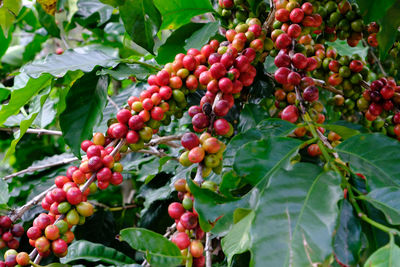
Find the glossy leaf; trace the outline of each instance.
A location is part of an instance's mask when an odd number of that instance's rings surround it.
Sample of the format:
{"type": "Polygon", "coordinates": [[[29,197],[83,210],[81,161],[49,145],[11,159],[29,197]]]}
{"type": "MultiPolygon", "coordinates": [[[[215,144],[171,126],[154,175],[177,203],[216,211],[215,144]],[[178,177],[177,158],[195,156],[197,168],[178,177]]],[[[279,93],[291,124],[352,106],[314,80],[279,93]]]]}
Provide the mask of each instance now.
{"type": "Polygon", "coordinates": [[[9,32],[9,30],[16,19],[22,7],[22,0],[3,0],[1,5],[0,8],[0,25],[2,29],[5,36],[7,37],[9,32]]]}
{"type": "Polygon", "coordinates": [[[400,151],[400,143],[396,140],[377,133],[374,134],[362,134],[351,137],[343,142],[335,148],[344,162],[349,162],[352,170],[358,173],[362,173],[367,179],[368,183],[371,187],[373,189],[390,186],[400,186],[400,170],[397,165],[400,161],[400,154],[397,152],[400,151]]]}
{"type": "Polygon", "coordinates": [[[72,86],[68,93],[66,101],[66,108],[60,116],[60,125],[65,141],[69,145],[76,156],[80,157],[80,143],[84,140],[92,137],[93,128],[102,117],[102,112],[106,103],[108,80],[106,76],[96,76],[95,71],[85,75],[72,86]]]}
{"type": "Polygon", "coordinates": [[[44,88],[48,87],[51,83],[51,75],[43,75],[36,79],[32,79],[28,77],[28,76],[24,74],[20,74],[15,78],[16,80],[14,86],[10,89],[12,90],[10,99],[9,104],[1,105],[0,110],[0,124],[4,123],[8,117],[18,112],[22,106],[23,106],[35,95],[44,88]]]}
{"type": "Polygon", "coordinates": [[[291,138],[279,137],[275,137],[249,143],[245,145],[235,153],[236,154],[233,167],[235,171],[239,176],[243,176],[248,182],[254,185],[258,183],[260,179],[264,177],[267,172],[279,163],[290,165],[290,159],[298,152],[301,141],[291,138]]]}
{"type": "Polygon", "coordinates": [[[354,216],[353,208],[347,200],[343,200],[340,211],[339,221],[339,225],[335,235],[334,246],[334,250],[336,258],[343,264],[352,266],[356,265],[359,259],[359,255],[362,247],[361,238],[361,227],[360,220],[354,216]]]}
{"type": "Polygon", "coordinates": [[[129,228],[123,229],[120,233],[120,241],[126,241],[129,245],[135,249],[146,253],[146,257],[149,262],[152,266],[173,266],[178,265],[182,262],[182,257],[180,251],[177,246],[166,238],[159,234],[143,228],[129,228]]]}
{"type": "Polygon", "coordinates": [[[81,70],[84,72],[89,72],[93,70],[96,66],[109,67],[113,67],[117,65],[117,59],[106,54],[100,51],[83,49],[84,48],[77,48],[75,49],[66,51],[61,55],[52,54],[45,58],[45,59],[33,61],[33,62],[25,65],[21,70],[21,72],[25,73],[31,77],[35,78],[39,77],[42,73],[48,73],[56,77],[61,77],[65,75],[68,71],[72,71],[81,70]]]}
{"type": "Polygon", "coordinates": [[[1,58],[7,50],[10,43],[12,39],[12,35],[8,35],[8,37],[6,37],[4,33],[2,28],[0,26],[0,60],[1,58]]]}
{"type": "Polygon", "coordinates": [[[375,22],[382,18],[386,13],[389,8],[397,1],[395,0],[382,0],[378,1],[360,0],[356,0],[357,3],[361,11],[361,14],[363,19],[365,23],[375,22]]]}
{"type": "Polygon", "coordinates": [[[107,4],[105,4],[98,0],[81,0],[78,2],[78,6],[77,15],[79,15],[86,19],[96,14],[99,16],[98,26],[102,25],[110,19],[113,11],[114,9],[113,7],[107,4]]]}
{"type": "Polygon", "coordinates": [[[126,0],[124,5],[120,6],[120,11],[122,20],[123,20],[126,31],[129,35],[133,41],[153,54],[154,38],[160,28],[161,24],[161,17],[160,13],[154,5],[153,0],[126,0]]]}
{"type": "Polygon", "coordinates": [[[38,17],[39,21],[43,27],[47,30],[48,34],[54,37],[56,37],[60,38],[60,30],[57,25],[55,19],[55,17],[47,13],[43,8],[41,4],[37,3],[36,3],[35,7],[38,13],[38,17]]]}
{"type": "Polygon", "coordinates": [[[255,216],[254,210],[249,213],[249,214],[234,225],[227,235],[222,239],[221,244],[223,250],[228,256],[228,266],[231,266],[231,262],[234,255],[239,254],[245,252],[250,249],[251,243],[251,238],[250,234],[251,224],[255,216]]]}
{"type": "Polygon", "coordinates": [[[327,45],[331,46],[335,48],[339,54],[344,55],[348,55],[350,56],[356,54],[360,56],[361,58],[365,58],[367,56],[368,52],[368,47],[364,47],[361,42],[355,47],[350,47],[345,40],[338,40],[334,42],[327,42],[327,45]]]}
{"type": "Polygon", "coordinates": [[[197,15],[203,14],[207,12],[213,12],[212,6],[209,0],[184,1],[176,0],[164,1],[166,0],[153,0],[158,10],[161,12],[163,20],[161,27],[161,29],[176,29],[190,22],[191,18],[197,15]]]}
{"type": "Polygon", "coordinates": [[[200,50],[201,50],[202,46],[203,46],[208,43],[211,38],[212,37],[217,34],[219,27],[219,23],[217,22],[210,22],[203,25],[200,29],[192,33],[192,34],[185,42],[184,48],[187,52],[190,48],[194,48],[200,50]]]}
{"type": "Polygon", "coordinates": [[[380,210],[384,213],[387,220],[390,224],[395,225],[400,225],[400,202],[398,201],[400,198],[400,187],[384,187],[382,188],[376,189],[372,191],[366,196],[360,196],[360,198],[369,202],[376,208],[380,210]]]}
{"type": "Polygon", "coordinates": [[[344,140],[356,135],[360,133],[359,131],[354,129],[348,128],[344,126],[333,124],[322,124],[318,125],[320,126],[326,129],[326,130],[333,131],[342,137],[344,140]]]}
{"type": "Polygon", "coordinates": [[[79,240],[71,244],[68,248],[68,254],[64,257],[60,259],[61,263],[69,263],[80,260],[84,260],[92,262],[100,262],[120,266],[135,263],[134,260],[122,253],[113,248],[83,240],[79,240]]]}
{"type": "Polygon", "coordinates": [[[160,46],[156,59],[159,64],[165,64],[173,61],[176,54],[181,53],[185,53],[186,51],[184,45],[183,40],[186,40],[191,37],[193,33],[202,29],[203,24],[197,23],[190,23],[183,26],[171,34],[163,45],[160,46]]]}
{"type": "Polygon", "coordinates": [[[386,13],[379,22],[381,29],[377,35],[377,39],[379,44],[378,49],[379,47],[379,55],[381,60],[385,59],[389,50],[392,46],[395,40],[396,40],[396,36],[398,29],[400,25],[400,16],[398,16],[400,9],[400,1],[395,1],[394,5],[390,7],[386,13]]]}
{"type": "Polygon", "coordinates": [[[47,99],[49,95],[51,87],[49,86],[41,92],[38,96],[36,96],[32,103],[32,109],[28,117],[25,118],[20,122],[18,131],[14,133],[14,139],[9,147],[5,156],[5,158],[7,158],[15,152],[15,149],[17,144],[21,139],[27,130],[32,124],[34,120],[35,120],[47,99]]]}
{"type": "Polygon", "coordinates": [[[250,250],[252,254],[251,266],[264,266],[266,261],[272,266],[306,266],[316,262],[323,262],[332,252],[331,242],[338,213],[337,202],[342,196],[340,186],[340,178],[337,174],[325,172],[317,166],[307,163],[298,163],[292,166],[271,170],[256,187],[247,196],[250,200],[250,207],[255,213],[255,217],[251,224],[250,235],[251,239],[250,250]]]}
{"type": "Polygon", "coordinates": [[[249,103],[250,104],[246,104],[240,113],[238,129],[241,133],[242,132],[254,127],[263,120],[269,117],[269,115],[267,111],[260,107],[260,105],[249,103]]]}
{"type": "Polygon", "coordinates": [[[390,243],[374,252],[368,259],[363,266],[368,267],[399,267],[400,265],[400,249],[394,242],[393,238],[391,238],[390,243]]]}

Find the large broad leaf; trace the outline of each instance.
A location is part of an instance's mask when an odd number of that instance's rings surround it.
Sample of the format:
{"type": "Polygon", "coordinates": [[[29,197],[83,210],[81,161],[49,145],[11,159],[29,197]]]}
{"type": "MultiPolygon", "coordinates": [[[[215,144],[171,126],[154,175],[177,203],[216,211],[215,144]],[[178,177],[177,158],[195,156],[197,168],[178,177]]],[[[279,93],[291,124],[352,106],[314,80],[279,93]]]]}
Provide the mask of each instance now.
{"type": "Polygon", "coordinates": [[[203,45],[207,44],[209,42],[210,38],[217,34],[219,27],[219,22],[210,22],[205,24],[202,28],[192,33],[192,36],[188,38],[185,42],[185,47],[184,45],[185,50],[189,50],[191,48],[195,48],[199,50],[201,49],[203,45]]]}
{"type": "Polygon", "coordinates": [[[0,8],[0,25],[2,29],[5,34],[5,36],[8,36],[8,31],[16,19],[22,7],[22,0],[3,0],[1,5],[0,8]]]}
{"type": "Polygon", "coordinates": [[[263,120],[269,117],[269,113],[257,104],[249,103],[244,106],[244,107],[240,114],[238,129],[238,131],[242,132],[251,128],[253,128],[259,123],[263,120]]]}
{"type": "Polygon", "coordinates": [[[93,128],[101,118],[101,115],[106,103],[108,80],[107,76],[96,76],[95,70],[90,73],[85,75],[72,86],[68,93],[66,101],[66,108],[60,116],[60,125],[65,141],[69,145],[76,156],[80,157],[80,143],[84,140],[92,137],[93,128]]]}
{"type": "Polygon", "coordinates": [[[343,200],[340,211],[339,224],[338,228],[336,231],[334,243],[334,250],[336,258],[342,263],[346,265],[354,266],[358,263],[359,255],[362,247],[361,236],[361,227],[360,220],[354,216],[353,209],[351,205],[347,200],[343,200]]]}
{"type": "Polygon", "coordinates": [[[183,41],[191,37],[194,32],[201,30],[204,24],[196,23],[190,23],[185,25],[172,33],[168,38],[164,44],[159,47],[156,59],[159,64],[165,64],[173,61],[176,54],[181,53],[186,53],[185,45],[183,41]]]}
{"type": "MultiPolygon", "coordinates": [[[[325,172],[315,165],[308,163],[299,163],[287,169],[281,168],[270,173],[250,192],[251,196],[250,207],[255,214],[254,219],[248,221],[247,233],[243,231],[242,235],[248,235],[249,238],[244,239],[247,243],[236,244],[242,247],[248,247],[252,255],[251,266],[265,266],[266,261],[271,266],[310,266],[323,261],[332,254],[332,239],[338,213],[337,202],[342,196],[340,185],[341,178],[338,174],[331,172],[325,172]]],[[[228,234],[224,239],[224,244],[233,244],[229,237],[233,236],[228,234]]],[[[237,251],[230,246],[229,251],[237,251]]],[[[234,255],[226,255],[230,258],[234,255]]]]}
{"type": "Polygon", "coordinates": [[[271,169],[278,164],[281,163],[281,167],[284,167],[290,164],[290,158],[294,156],[298,152],[301,141],[296,139],[283,137],[275,137],[249,143],[245,145],[237,151],[235,158],[233,167],[235,171],[239,176],[243,176],[250,184],[254,185],[258,183],[265,175],[271,169]]]}
{"type": "Polygon", "coordinates": [[[182,258],[179,248],[173,243],[166,238],[159,234],[146,229],[140,228],[129,228],[123,229],[120,233],[120,241],[126,241],[130,246],[139,251],[146,252],[146,257],[149,262],[152,266],[175,266],[181,264],[182,258]]]}
{"type": "MultiPolygon", "coordinates": [[[[133,41],[153,54],[154,38],[159,30],[161,23],[161,15],[155,6],[152,0],[126,0],[124,5],[120,6],[120,11],[122,20],[123,20],[126,31],[129,35],[133,41]]],[[[170,2],[167,4],[171,4],[170,2]]]]}
{"type": "Polygon", "coordinates": [[[135,263],[133,259],[118,251],[113,248],[107,247],[101,244],[93,243],[85,240],[81,240],[71,244],[68,248],[68,254],[64,257],[60,259],[61,263],[70,263],[79,260],[84,260],[92,262],[100,262],[119,266],[123,266],[135,263]]]}
{"type": "Polygon", "coordinates": [[[15,82],[14,86],[10,89],[12,90],[10,99],[9,103],[0,107],[0,125],[6,121],[8,117],[14,114],[19,111],[21,107],[22,107],[35,95],[44,88],[48,87],[51,83],[51,75],[43,75],[37,79],[33,79],[29,78],[26,74],[20,74],[15,78],[15,82]]]}
{"type": "Polygon", "coordinates": [[[322,124],[318,126],[320,126],[327,130],[332,131],[333,131],[341,136],[344,140],[356,135],[360,133],[358,130],[352,129],[341,125],[331,124],[322,124]]]}
{"type": "Polygon", "coordinates": [[[7,50],[10,43],[12,39],[12,35],[11,34],[6,37],[4,33],[2,28],[0,26],[0,60],[1,58],[7,50]]]}
{"type": "Polygon", "coordinates": [[[363,19],[365,23],[375,22],[382,18],[386,13],[389,8],[397,1],[395,0],[382,0],[378,1],[362,0],[356,0],[357,3],[361,11],[361,14],[363,19]]]}
{"type": "MultiPolygon", "coordinates": [[[[198,212],[201,226],[204,230],[211,230],[209,223],[215,222],[218,217],[223,217],[217,223],[213,231],[217,232],[226,231],[230,226],[233,220],[233,213],[236,208],[247,208],[252,197],[253,191],[247,194],[243,198],[237,199],[233,199],[229,195],[228,197],[222,196],[206,189],[202,189],[196,186],[189,180],[190,189],[196,200],[194,204],[197,212],[198,212]]],[[[299,147],[300,143],[298,140],[280,137],[269,137],[264,140],[258,142],[273,144],[279,145],[286,148],[292,147],[286,150],[286,153],[281,153],[277,156],[271,153],[268,153],[269,159],[267,156],[263,156],[263,164],[269,160],[274,163],[268,163],[268,168],[263,166],[258,166],[252,174],[250,169],[246,168],[246,173],[248,178],[257,177],[258,180],[263,177],[262,174],[267,176],[275,172],[279,169],[287,167],[291,167],[290,160],[299,147]]],[[[225,177],[231,181],[224,181],[224,190],[232,189],[235,183],[234,177],[225,177]]],[[[250,165],[256,157],[252,157],[251,162],[246,162],[250,165]]],[[[266,182],[269,178],[263,178],[262,181],[266,182]]],[[[277,147],[274,145],[274,150],[277,147]]],[[[255,178],[252,182],[256,181],[255,178]]]]}
{"type": "Polygon", "coordinates": [[[42,73],[48,73],[56,77],[61,77],[65,75],[68,71],[72,71],[81,70],[85,72],[89,72],[93,70],[96,66],[109,67],[113,67],[117,65],[117,59],[106,54],[100,51],[77,48],[77,49],[65,51],[62,55],[58,55],[52,54],[42,60],[37,60],[25,65],[20,71],[23,72],[30,76],[35,78],[39,77],[42,73]]]}
{"type": "Polygon", "coordinates": [[[78,7],[77,14],[83,17],[84,18],[88,18],[95,14],[98,14],[99,18],[98,26],[102,25],[110,19],[113,11],[114,9],[113,7],[107,4],[105,4],[98,0],[80,0],[78,3],[78,7]]]}
{"type": "Polygon", "coordinates": [[[15,152],[15,148],[17,144],[24,135],[27,130],[32,124],[38,115],[47,99],[50,93],[51,88],[49,85],[45,90],[35,97],[31,104],[32,106],[31,112],[30,112],[29,116],[25,118],[20,122],[18,131],[14,133],[14,139],[9,147],[5,156],[5,160],[7,158],[15,152]]]}
{"type": "MultiPolygon", "coordinates": [[[[386,58],[387,53],[393,44],[396,39],[398,28],[400,24],[400,16],[398,16],[400,9],[400,1],[395,1],[394,5],[390,7],[386,13],[379,22],[381,28],[377,36],[379,47],[378,45],[380,58],[382,60],[386,58]]],[[[376,2],[381,2],[380,0],[376,2]]]]}
{"type": "Polygon", "coordinates": [[[198,15],[208,12],[214,12],[210,1],[208,0],[185,1],[177,0],[172,0],[168,1],[162,0],[154,0],[155,5],[161,13],[163,18],[161,29],[176,29],[190,22],[191,18],[198,15]]]}
{"type": "Polygon", "coordinates": [[[60,38],[60,28],[59,30],[57,23],[56,25],[55,17],[47,13],[43,8],[41,4],[37,3],[36,3],[35,7],[38,13],[38,17],[39,21],[41,24],[47,31],[51,36],[60,38]]]}
{"type": "Polygon", "coordinates": [[[346,140],[334,149],[339,153],[342,160],[350,163],[350,167],[355,171],[365,175],[369,185],[373,189],[390,186],[400,186],[400,170],[399,166],[400,158],[400,143],[396,140],[388,137],[384,135],[375,133],[376,134],[362,134],[354,136],[346,140]]]}
{"type": "Polygon", "coordinates": [[[366,196],[360,196],[360,198],[365,200],[369,202],[376,208],[380,210],[384,213],[387,220],[390,224],[395,225],[400,225],[400,201],[399,203],[400,195],[400,187],[385,187],[383,188],[376,189],[372,191],[366,196]]]}
{"type": "Polygon", "coordinates": [[[364,47],[361,42],[355,47],[350,47],[345,40],[338,40],[334,42],[325,42],[328,43],[326,44],[335,48],[339,54],[348,55],[352,55],[356,54],[364,58],[367,56],[368,52],[368,47],[364,47]]]}
{"type": "Polygon", "coordinates": [[[379,249],[371,255],[365,263],[364,266],[367,267],[399,267],[400,265],[400,249],[394,242],[394,238],[391,238],[390,243],[383,247],[379,249]]]}

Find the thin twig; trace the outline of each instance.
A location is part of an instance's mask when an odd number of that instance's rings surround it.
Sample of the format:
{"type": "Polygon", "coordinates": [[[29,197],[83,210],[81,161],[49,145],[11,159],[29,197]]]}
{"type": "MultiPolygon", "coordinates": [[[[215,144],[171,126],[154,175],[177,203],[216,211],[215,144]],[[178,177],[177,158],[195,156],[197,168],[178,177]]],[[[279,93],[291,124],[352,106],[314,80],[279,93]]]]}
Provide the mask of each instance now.
{"type": "Polygon", "coordinates": [[[340,90],[326,83],[325,81],[313,78],[314,81],[316,85],[320,87],[336,94],[338,94],[343,95],[343,91],[340,90]]]}
{"type": "Polygon", "coordinates": [[[275,15],[276,9],[271,0],[270,3],[270,11],[268,16],[265,22],[262,26],[263,29],[266,30],[267,33],[271,32],[273,25],[272,27],[275,17],[275,15]]]}
{"type": "Polygon", "coordinates": [[[120,109],[120,107],[113,101],[111,97],[107,95],[107,99],[116,109],[118,112],[120,109]]]}
{"type": "Polygon", "coordinates": [[[6,180],[7,180],[20,175],[27,173],[34,172],[38,170],[49,168],[60,165],[68,164],[75,161],[80,160],[76,157],[72,157],[74,158],[69,158],[56,162],[42,165],[33,167],[32,166],[18,172],[5,176],[1,179],[6,180]]]}
{"type": "Polygon", "coordinates": [[[378,66],[382,74],[386,77],[388,76],[382,65],[380,60],[375,54],[372,48],[368,46],[367,42],[363,39],[362,41],[364,46],[369,47],[369,49],[368,50],[370,54],[373,58],[375,61],[375,62],[378,66]]]}
{"type": "Polygon", "coordinates": [[[149,141],[144,147],[155,146],[161,144],[166,144],[171,141],[177,141],[181,139],[182,135],[169,135],[171,136],[157,137],[149,141]]]}
{"type": "Polygon", "coordinates": [[[194,179],[194,183],[195,182],[200,185],[204,182],[203,175],[203,171],[204,167],[203,165],[199,163],[197,168],[196,175],[194,179]]]}
{"type": "Polygon", "coordinates": [[[211,240],[212,240],[210,232],[207,232],[206,235],[205,252],[206,250],[206,267],[212,267],[212,244],[211,240]]]}
{"type": "Polygon", "coordinates": [[[54,185],[52,186],[38,195],[21,207],[16,210],[12,211],[10,215],[10,219],[14,222],[20,218],[22,217],[22,215],[32,207],[40,203],[47,193],[57,187],[54,185]]]}
{"type": "MultiPolygon", "coordinates": [[[[62,132],[60,131],[51,130],[43,129],[28,129],[27,128],[26,133],[30,134],[47,135],[51,135],[62,136],[62,132]]],[[[18,127],[13,127],[11,128],[0,128],[0,131],[4,131],[14,133],[21,129],[18,127]]]]}

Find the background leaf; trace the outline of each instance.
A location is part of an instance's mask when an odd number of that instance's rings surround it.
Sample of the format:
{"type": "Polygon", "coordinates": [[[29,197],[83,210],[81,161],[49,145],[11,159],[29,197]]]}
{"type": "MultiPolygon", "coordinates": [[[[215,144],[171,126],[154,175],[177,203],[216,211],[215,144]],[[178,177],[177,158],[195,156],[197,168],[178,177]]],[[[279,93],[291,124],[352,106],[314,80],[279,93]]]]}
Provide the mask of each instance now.
{"type": "Polygon", "coordinates": [[[158,10],[161,12],[163,20],[162,22],[161,29],[176,29],[190,22],[191,18],[197,15],[203,14],[207,12],[213,12],[213,9],[209,0],[184,1],[176,0],[164,1],[166,0],[153,0],[158,10]]]}
{"type": "Polygon", "coordinates": [[[400,249],[394,242],[392,238],[390,242],[390,243],[374,252],[368,259],[365,263],[364,267],[365,266],[378,267],[399,267],[400,265],[400,249]]]}
{"type": "Polygon", "coordinates": [[[143,228],[129,228],[123,229],[120,233],[120,241],[126,241],[132,247],[140,251],[147,253],[147,258],[152,266],[173,266],[178,265],[182,262],[182,257],[180,251],[177,246],[166,238],[159,234],[148,230],[143,228]]]}
{"type": "Polygon", "coordinates": [[[85,75],[72,86],[68,93],[66,101],[66,108],[60,116],[60,125],[65,141],[69,145],[76,156],[80,157],[80,144],[83,140],[92,138],[93,128],[103,116],[101,115],[106,103],[108,80],[107,76],[96,76],[96,72],[94,71],[85,75]]]}
{"type": "Polygon", "coordinates": [[[124,5],[120,6],[121,17],[124,23],[126,31],[134,42],[144,48],[151,53],[153,53],[154,42],[154,38],[159,30],[161,23],[161,17],[160,13],[154,5],[152,0],[126,0],[124,5]]]}
{"type": "Polygon", "coordinates": [[[61,263],[70,263],[79,260],[84,260],[92,262],[100,262],[120,266],[135,263],[133,259],[114,249],[103,245],[83,240],[79,240],[71,244],[68,248],[68,253],[65,257],[61,258],[61,263]]]}

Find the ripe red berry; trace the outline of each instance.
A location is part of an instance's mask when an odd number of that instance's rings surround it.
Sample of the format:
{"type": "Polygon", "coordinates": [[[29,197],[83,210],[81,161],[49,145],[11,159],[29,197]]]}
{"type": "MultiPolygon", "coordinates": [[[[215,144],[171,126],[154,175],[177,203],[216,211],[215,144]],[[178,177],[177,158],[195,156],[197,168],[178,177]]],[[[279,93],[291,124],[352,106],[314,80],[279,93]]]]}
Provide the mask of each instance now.
{"type": "Polygon", "coordinates": [[[117,120],[121,123],[122,123],[126,124],[129,120],[132,115],[130,111],[126,109],[120,109],[122,110],[118,111],[117,116],[117,120]]]}
{"type": "Polygon", "coordinates": [[[293,9],[290,13],[290,20],[294,23],[299,23],[303,20],[304,16],[304,11],[300,8],[297,8],[293,9]]]}
{"type": "Polygon", "coordinates": [[[301,26],[297,24],[291,24],[288,28],[287,34],[292,38],[298,38],[301,34],[301,30],[302,32],[301,26]]]}
{"type": "Polygon", "coordinates": [[[376,103],[371,103],[368,110],[373,116],[379,116],[383,111],[383,109],[381,105],[376,103]]]}
{"type": "MultiPolygon", "coordinates": [[[[126,133],[128,132],[128,128],[125,124],[119,123],[117,123],[112,129],[112,136],[117,139],[119,139],[125,137],[126,133]]],[[[150,98],[149,100],[151,101],[150,98]]]]}
{"type": "Polygon", "coordinates": [[[94,144],[92,143],[94,142],[92,142],[89,140],[84,140],[81,144],[81,149],[86,152],[88,148],[89,147],[94,144]]]}
{"type": "Polygon", "coordinates": [[[300,53],[297,53],[293,55],[291,59],[293,66],[298,69],[305,69],[307,66],[307,58],[304,54],[300,53]]]}
{"type": "Polygon", "coordinates": [[[103,166],[102,159],[100,157],[96,156],[92,157],[88,160],[88,166],[91,171],[95,171],[102,167],[103,166]]]}
{"type": "Polygon", "coordinates": [[[231,80],[225,77],[223,78],[221,78],[218,83],[219,89],[224,93],[231,93],[233,89],[233,84],[231,80]]]}
{"type": "Polygon", "coordinates": [[[313,7],[311,3],[309,2],[305,2],[307,3],[304,3],[301,7],[304,12],[304,14],[308,15],[312,15],[313,11],[313,7]]]}
{"type": "Polygon", "coordinates": [[[198,163],[202,161],[203,160],[205,156],[205,152],[203,148],[201,147],[194,147],[189,151],[188,158],[190,162],[194,163],[198,163]]]}
{"type": "Polygon", "coordinates": [[[83,196],[81,190],[79,188],[74,187],[70,189],[69,189],[67,193],[67,198],[68,202],[72,205],[76,205],[82,202],[82,198],[83,196]]]}
{"type": "Polygon", "coordinates": [[[198,106],[191,106],[188,111],[190,117],[194,117],[197,114],[202,112],[202,109],[198,106]]]}
{"type": "Polygon", "coordinates": [[[203,129],[209,126],[209,122],[210,124],[208,117],[203,113],[197,113],[192,119],[192,123],[196,128],[203,129]]]}
{"type": "Polygon", "coordinates": [[[239,55],[235,60],[234,66],[241,72],[245,72],[248,71],[251,65],[250,66],[250,62],[249,58],[243,55],[239,55]]]}
{"type": "Polygon", "coordinates": [[[197,63],[195,57],[191,55],[187,55],[183,57],[183,66],[190,71],[193,71],[196,67],[197,63]]]}
{"type": "Polygon", "coordinates": [[[225,75],[226,74],[226,70],[225,66],[221,63],[214,63],[210,68],[210,72],[211,76],[215,79],[219,79],[225,75]]]}
{"type": "Polygon", "coordinates": [[[274,61],[275,64],[278,68],[283,67],[290,67],[291,63],[291,60],[289,55],[282,50],[281,50],[275,58],[274,61]]]}
{"type": "Polygon", "coordinates": [[[309,86],[304,90],[303,95],[304,100],[309,101],[307,102],[312,102],[318,100],[319,96],[319,91],[317,87],[312,85],[313,86],[309,86]]]}
{"type": "Polygon", "coordinates": [[[213,125],[214,127],[214,129],[217,135],[226,135],[230,130],[230,125],[225,119],[221,118],[216,120],[215,120],[213,125]]]}
{"type": "Polygon", "coordinates": [[[24,234],[24,230],[23,226],[19,224],[14,224],[16,225],[13,225],[11,229],[11,233],[16,237],[20,237],[24,234]]]}
{"type": "Polygon", "coordinates": [[[113,172],[110,180],[110,183],[114,185],[118,185],[122,183],[123,179],[123,177],[121,173],[117,172],[113,172]]]}
{"type": "Polygon", "coordinates": [[[170,75],[166,70],[162,70],[157,73],[156,78],[157,85],[161,86],[165,86],[168,85],[170,77],[170,75]]]}
{"type": "Polygon", "coordinates": [[[42,236],[42,232],[41,228],[34,226],[30,227],[27,231],[27,237],[30,239],[35,240],[41,236],[42,236]]]}
{"type": "Polygon", "coordinates": [[[285,22],[289,20],[290,16],[290,11],[287,10],[283,8],[278,10],[277,10],[275,14],[275,19],[281,22],[285,22]]]}
{"type": "MultiPolygon", "coordinates": [[[[61,202],[65,201],[66,199],[66,192],[60,188],[56,188],[52,190],[51,193],[53,200],[60,203],[61,202]]],[[[78,169],[76,172],[80,172],[78,169]]]]}
{"type": "Polygon", "coordinates": [[[287,80],[289,84],[294,85],[299,85],[301,81],[301,77],[300,74],[294,71],[293,71],[287,76],[287,80]]]}
{"type": "Polygon", "coordinates": [[[312,157],[315,157],[321,155],[322,153],[318,145],[319,144],[314,144],[310,145],[307,149],[308,154],[312,157]]]}
{"type": "MultiPolygon", "coordinates": [[[[140,138],[139,134],[135,131],[131,130],[130,132],[129,130],[126,136],[126,140],[128,144],[133,144],[138,142],[140,138]]],[[[103,158],[103,162],[104,164],[104,160],[103,158]]]]}
{"type": "Polygon", "coordinates": [[[282,111],[281,116],[282,119],[290,122],[294,123],[298,120],[298,116],[299,116],[297,107],[293,105],[289,105],[282,111]]]}
{"type": "Polygon", "coordinates": [[[190,245],[190,252],[194,258],[197,258],[203,255],[204,249],[203,245],[200,240],[193,240],[190,245]]]}
{"type": "Polygon", "coordinates": [[[283,49],[288,48],[292,41],[292,39],[288,34],[284,33],[281,33],[277,38],[275,42],[277,48],[279,49],[283,49]]]}
{"type": "Polygon", "coordinates": [[[180,217],[184,214],[186,210],[184,208],[181,203],[175,202],[174,202],[170,204],[168,208],[168,213],[171,218],[176,219],[180,219],[180,217]]]}
{"type": "Polygon", "coordinates": [[[254,25],[250,25],[248,29],[248,31],[253,32],[256,39],[257,38],[261,35],[262,30],[261,26],[257,24],[252,24],[254,25]]]}
{"type": "Polygon", "coordinates": [[[228,113],[230,108],[229,103],[228,101],[224,100],[219,100],[216,104],[214,108],[214,112],[216,116],[222,117],[224,116],[228,113]]]}
{"type": "Polygon", "coordinates": [[[381,94],[383,98],[387,100],[388,99],[392,98],[393,97],[395,92],[393,88],[388,86],[384,86],[380,91],[381,94]]]}
{"type": "Polygon", "coordinates": [[[0,216],[0,227],[4,229],[9,229],[11,227],[12,223],[11,219],[7,216],[0,216]]]}
{"type": "Polygon", "coordinates": [[[287,84],[288,83],[287,78],[291,70],[285,67],[281,67],[277,70],[276,70],[274,75],[275,79],[278,83],[285,84],[287,84]]]}
{"type": "Polygon", "coordinates": [[[190,239],[188,235],[184,232],[181,232],[174,234],[172,238],[171,237],[171,241],[177,245],[180,250],[186,249],[190,244],[190,239]]]}
{"type": "Polygon", "coordinates": [[[363,63],[359,60],[352,60],[350,63],[349,67],[352,72],[356,72],[357,73],[362,71],[363,67],[363,63]]]}
{"type": "Polygon", "coordinates": [[[187,211],[182,215],[181,216],[179,220],[180,222],[185,228],[190,230],[196,228],[196,227],[198,223],[198,219],[197,217],[194,213],[187,211]]]}
{"type": "Polygon", "coordinates": [[[55,225],[48,225],[45,230],[45,234],[46,238],[50,240],[54,240],[58,239],[60,235],[59,228],[55,225]]]}
{"type": "Polygon", "coordinates": [[[193,133],[186,133],[182,136],[181,141],[181,143],[183,147],[189,150],[190,150],[193,148],[198,146],[199,144],[199,139],[197,135],[193,133]]]}

